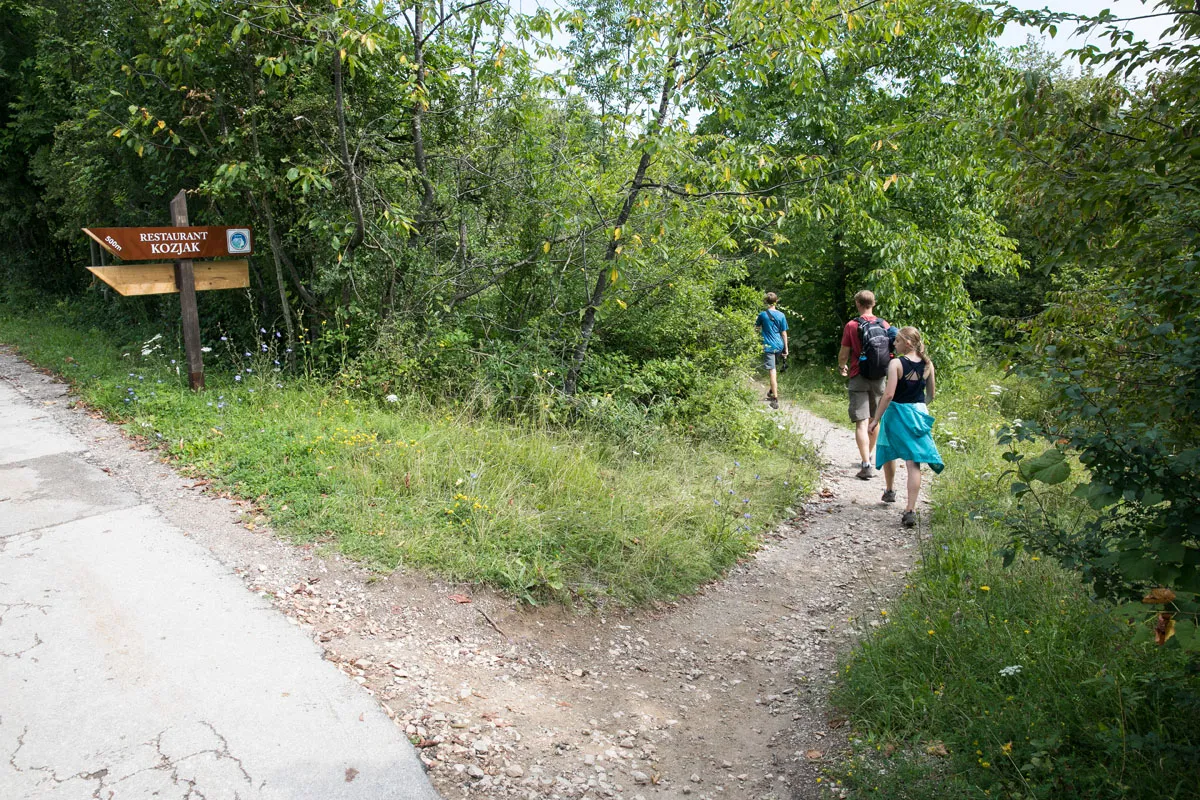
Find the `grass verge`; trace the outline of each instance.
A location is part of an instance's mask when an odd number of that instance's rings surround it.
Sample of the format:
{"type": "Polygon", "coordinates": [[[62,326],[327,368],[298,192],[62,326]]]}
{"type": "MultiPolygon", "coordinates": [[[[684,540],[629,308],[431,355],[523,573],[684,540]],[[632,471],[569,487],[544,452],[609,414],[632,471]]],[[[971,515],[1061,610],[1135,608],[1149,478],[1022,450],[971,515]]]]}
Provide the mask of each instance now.
{"type": "Polygon", "coordinates": [[[189,392],[161,338],[116,343],[100,330],[81,330],[51,313],[34,318],[0,307],[0,341],[15,345],[31,362],[63,374],[83,400],[123,424],[128,432],[159,447],[190,474],[207,476],[220,488],[256,501],[276,529],[294,540],[322,542],[374,568],[387,571],[405,565],[431,569],[451,579],[491,584],[530,602],[584,600],[633,604],[683,594],[714,578],[756,547],[759,535],[809,492],[817,471],[811,449],[798,438],[779,430],[764,445],[736,452],[675,436],[665,429],[630,446],[595,433],[526,425],[399,397],[390,402],[363,397],[311,379],[283,379],[275,358],[284,356],[272,338],[235,348],[230,342],[212,342],[206,393],[189,392]]]}
{"type": "Polygon", "coordinates": [[[795,364],[778,376],[782,398],[795,402],[822,417],[845,427],[852,429],[848,414],[848,397],[846,391],[846,380],[837,373],[836,367],[821,366],[813,364],[795,364]]]}
{"type": "MultiPolygon", "coordinates": [[[[937,436],[948,466],[936,484],[931,526],[921,541],[922,560],[903,593],[879,618],[885,622],[844,660],[833,700],[850,716],[856,746],[852,759],[822,779],[836,797],[937,798],[1200,798],[1200,736],[1194,723],[1200,716],[1200,687],[1195,664],[1179,649],[1135,642],[1132,630],[1112,615],[1110,607],[1093,599],[1076,575],[1034,555],[1022,554],[1007,568],[997,552],[1009,539],[997,512],[1007,505],[1009,483],[992,431],[1006,420],[1038,414],[1037,396],[1029,387],[982,370],[961,373],[930,410],[938,417],[937,436]]],[[[1080,513],[1065,484],[1054,499],[1063,514],[1080,513]]]]}

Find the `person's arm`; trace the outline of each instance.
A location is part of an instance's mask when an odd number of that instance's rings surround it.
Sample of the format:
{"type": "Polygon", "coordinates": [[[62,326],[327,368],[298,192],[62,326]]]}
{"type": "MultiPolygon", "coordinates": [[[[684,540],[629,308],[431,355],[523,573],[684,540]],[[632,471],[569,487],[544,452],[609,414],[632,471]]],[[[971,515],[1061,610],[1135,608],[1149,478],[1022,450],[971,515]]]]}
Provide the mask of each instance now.
{"type": "Polygon", "coordinates": [[[902,366],[899,359],[893,359],[888,366],[888,378],[883,395],[877,407],[875,415],[869,427],[868,432],[874,432],[879,425],[883,415],[893,398],[902,373],[902,366]]]}
{"type": "Polygon", "coordinates": [[[925,359],[928,366],[928,374],[926,380],[926,399],[927,403],[933,401],[936,394],[935,369],[933,363],[925,359]]]}
{"type": "Polygon", "coordinates": [[[850,336],[850,329],[851,325],[858,326],[853,321],[844,325],[838,359],[839,371],[842,377],[847,377],[849,373],[849,360],[851,355],[850,336]]]}
{"type": "Polygon", "coordinates": [[[783,344],[783,355],[786,359],[789,353],[788,336],[786,330],[781,332],[783,344]]]}

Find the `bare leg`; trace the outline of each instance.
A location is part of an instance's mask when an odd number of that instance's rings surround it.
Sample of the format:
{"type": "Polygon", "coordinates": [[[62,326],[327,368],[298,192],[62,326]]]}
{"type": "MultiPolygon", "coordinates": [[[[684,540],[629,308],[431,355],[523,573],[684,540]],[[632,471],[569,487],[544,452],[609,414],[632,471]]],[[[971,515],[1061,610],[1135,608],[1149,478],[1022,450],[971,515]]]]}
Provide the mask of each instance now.
{"type": "Polygon", "coordinates": [[[875,431],[870,433],[869,437],[869,441],[868,460],[872,460],[869,457],[875,451],[879,430],[877,426],[875,431]]]}
{"type": "Polygon", "coordinates": [[[770,393],[773,397],[778,398],[777,369],[771,369],[769,373],[770,393]]]}
{"type": "Polygon", "coordinates": [[[912,461],[907,461],[907,486],[906,511],[915,511],[915,507],[919,496],[922,478],[920,464],[912,461]]]}
{"type": "Polygon", "coordinates": [[[893,459],[892,461],[885,462],[882,468],[885,480],[885,487],[887,491],[893,491],[894,479],[896,471],[896,463],[893,459]]]}
{"type": "Polygon", "coordinates": [[[868,435],[870,420],[867,420],[860,420],[855,423],[855,438],[860,454],[862,463],[870,464],[870,453],[874,446],[875,435],[868,435]]]}

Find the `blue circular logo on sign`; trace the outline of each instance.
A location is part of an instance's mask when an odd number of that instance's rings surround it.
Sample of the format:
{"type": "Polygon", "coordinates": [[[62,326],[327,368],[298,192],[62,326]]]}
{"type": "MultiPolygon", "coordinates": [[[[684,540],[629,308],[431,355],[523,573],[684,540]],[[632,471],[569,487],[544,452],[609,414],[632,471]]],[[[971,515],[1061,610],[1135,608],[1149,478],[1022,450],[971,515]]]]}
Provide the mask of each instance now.
{"type": "Polygon", "coordinates": [[[239,251],[247,249],[248,245],[247,239],[245,235],[239,232],[232,235],[230,242],[232,249],[239,251]]]}

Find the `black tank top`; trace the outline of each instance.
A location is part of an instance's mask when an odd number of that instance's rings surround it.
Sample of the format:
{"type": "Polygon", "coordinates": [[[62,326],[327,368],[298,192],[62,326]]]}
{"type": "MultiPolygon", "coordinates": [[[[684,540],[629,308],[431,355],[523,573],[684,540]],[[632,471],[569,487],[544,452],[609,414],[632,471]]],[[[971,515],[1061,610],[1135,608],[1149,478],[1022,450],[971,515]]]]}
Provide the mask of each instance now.
{"type": "Polygon", "coordinates": [[[925,393],[926,381],[924,374],[927,362],[923,360],[919,362],[914,362],[904,357],[900,357],[902,372],[893,397],[893,402],[903,404],[926,403],[925,393]]]}

